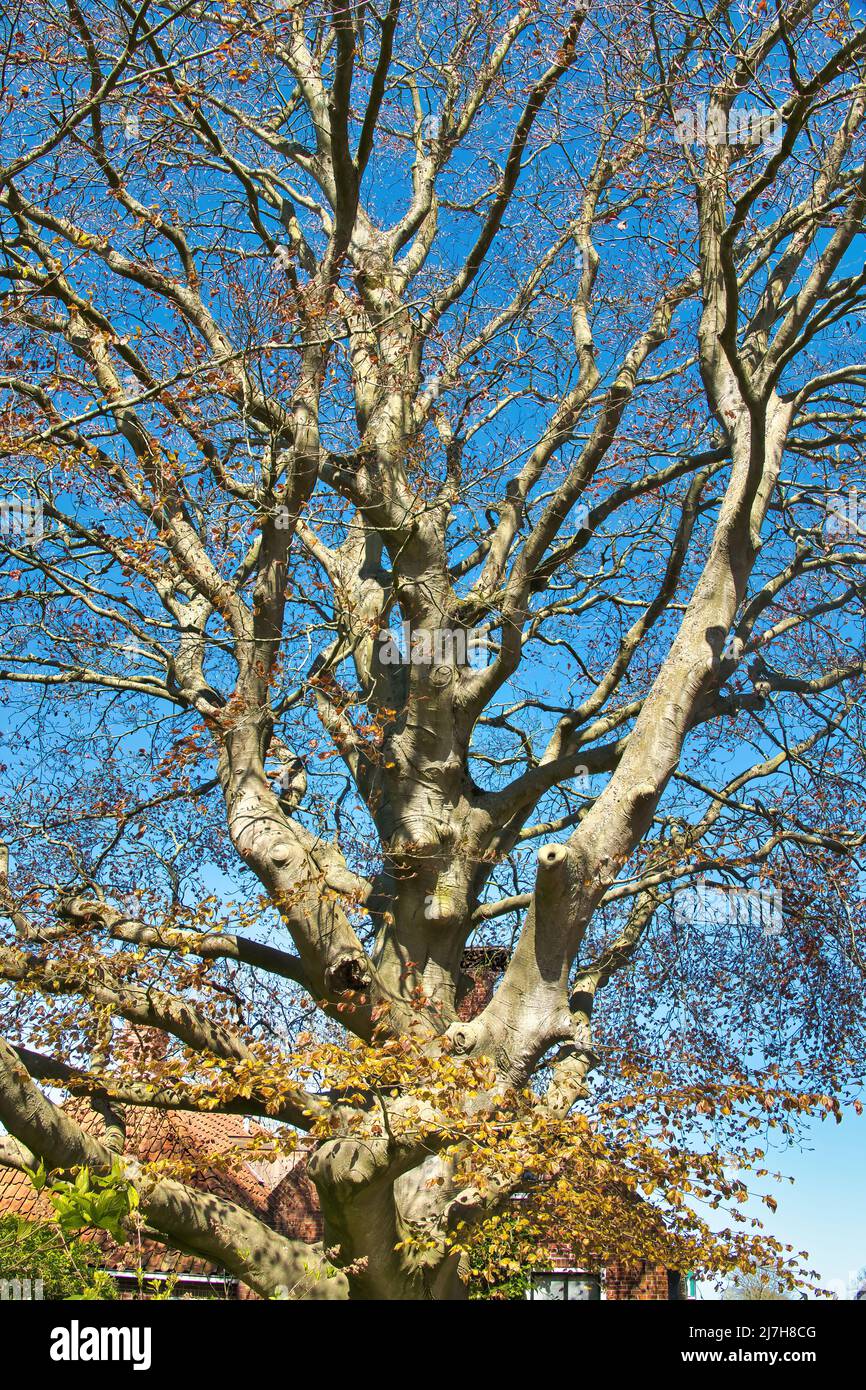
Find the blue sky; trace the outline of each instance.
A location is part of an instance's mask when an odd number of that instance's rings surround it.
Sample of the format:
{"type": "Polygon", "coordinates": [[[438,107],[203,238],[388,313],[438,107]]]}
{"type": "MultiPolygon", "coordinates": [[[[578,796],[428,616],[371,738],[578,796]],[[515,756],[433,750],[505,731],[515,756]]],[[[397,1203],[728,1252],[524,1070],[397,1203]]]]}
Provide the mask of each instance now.
{"type": "MultiPolygon", "coordinates": [[[[743,1209],[760,1218],[766,1230],[783,1242],[810,1253],[809,1267],[818,1271],[822,1286],[844,1297],[851,1297],[851,1281],[866,1264],[866,1115],[859,1117],[849,1108],[841,1125],[829,1117],[822,1122],[816,1119],[804,1126],[803,1139],[797,1147],[768,1151],[767,1167],[796,1179],[794,1183],[760,1184],[761,1190],[771,1192],[779,1203],[774,1215],[756,1200],[743,1209]]],[[[703,1298],[718,1297],[708,1284],[699,1289],[703,1298]]]]}
{"type": "Polygon", "coordinates": [[[831,1119],[812,1121],[803,1149],[780,1153],[778,1167],[796,1178],[795,1186],[778,1188],[778,1212],[766,1223],[777,1237],[809,1250],[814,1267],[820,1272],[823,1281],[834,1288],[836,1280],[846,1284],[866,1263],[866,1117],[858,1117],[849,1109],[840,1126],[831,1119]]]}

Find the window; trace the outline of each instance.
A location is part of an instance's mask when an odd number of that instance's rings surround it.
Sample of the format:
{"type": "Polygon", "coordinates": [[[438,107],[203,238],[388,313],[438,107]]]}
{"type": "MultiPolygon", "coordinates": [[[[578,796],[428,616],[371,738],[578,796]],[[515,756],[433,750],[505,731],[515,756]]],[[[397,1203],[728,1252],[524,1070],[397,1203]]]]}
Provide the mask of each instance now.
{"type": "Polygon", "coordinates": [[[528,1297],[530,1301],[599,1301],[601,1297],[601,1283],[598,1275],[582,1271],[550,1271],[536,1270],[531,1273],[528,1297]]]}

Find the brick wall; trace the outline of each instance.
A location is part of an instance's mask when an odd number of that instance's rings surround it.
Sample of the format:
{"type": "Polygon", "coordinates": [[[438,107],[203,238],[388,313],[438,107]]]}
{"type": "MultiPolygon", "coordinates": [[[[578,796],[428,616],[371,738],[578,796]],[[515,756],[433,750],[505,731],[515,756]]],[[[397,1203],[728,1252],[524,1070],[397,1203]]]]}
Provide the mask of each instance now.
{"type": "Polygon", "coordinates": [[[270,1195],[268,1201],[268,1220],[278,1231],[307,1242],[319,1241],[322,1237],[323,1223],[315,1187],[304,1171],[305,1164],[299,1163],[297,1167],[283,1178],[270,1195]]]}
{"type": "Polygon", "coordinates": [[[468,977],[468,984],[464,987],[465,991],[460,998],[457,1007],[457,1015],[463,1021],[469,1021],[482,1011],[492,999],[496,978],[493,972],[489,971],[478,970],[474,975],[468,977]]]}
{"type": "Polygon", "coordinates": [[[668,1271],[662,1267],[653,1267],[642,1262],[632,1267],[618,1262],[607,1267],[605,1279],[605,1296],[608,1301],[668,1301],[668,1271]]]}
{"type": "Polygon", "coordinates": [[[464,1021],[469,1021],[484,1009],[493,997],[496,985],[508,963],[509,951],[499,947],[465,948],[461,963],[461,977],[458,985],[457,1004],[457,1016],[464,1021]]]}

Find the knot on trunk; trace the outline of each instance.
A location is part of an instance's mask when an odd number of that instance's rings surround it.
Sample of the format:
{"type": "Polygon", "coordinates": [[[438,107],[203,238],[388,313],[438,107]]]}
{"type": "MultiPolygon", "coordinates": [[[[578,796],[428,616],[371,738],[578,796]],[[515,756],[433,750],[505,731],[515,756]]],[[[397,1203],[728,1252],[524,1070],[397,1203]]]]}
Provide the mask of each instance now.
{"type": "Polygon", "coordinates": [[[556,843],[550,843],[541,847],[537,856],[538,871],[545,873],[552,873],[552,871],[562,869],[568,859],[568,846],[556,843]]]}
{"type": "Polygon", "coordinates": [[[447,1031],[446,1035],[450,1041],[452,1053],[457,1056],[465,1056],[471,1054],[480,1036],[480,1030],[477,1022],[467,1022],[456,1028],[452,1025],[447,1031]]]}
{"type": "Polygon", "coordinates": [[[371,986],[372,978],[366,960],[358,953],[340,957],[325,969],[325,982],[328,992],[334,994],[365,991],[371,986]]]}

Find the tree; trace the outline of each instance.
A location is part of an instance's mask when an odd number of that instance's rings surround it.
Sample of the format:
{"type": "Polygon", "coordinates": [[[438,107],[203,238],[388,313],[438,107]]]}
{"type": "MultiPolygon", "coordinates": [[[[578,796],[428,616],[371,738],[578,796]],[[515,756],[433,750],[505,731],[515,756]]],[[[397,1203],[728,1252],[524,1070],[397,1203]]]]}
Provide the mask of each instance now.
{"type": "Polygon", "coordinates": [[[725,1291],[725,1298],[730,1301],[787,1301],[790,1295],[779,1283],[772,1272],[757,1272],[744,1275],[736,1276],[729,1281],[725,1291]]]}
{"type": "Polygon", "coordinates": [[[278,1150],[304,1129],[326,1226],[323,1248],[292,1241],[176,1176],[123,1161],[149,1235],[214,1259],[263,1293],[310,1297],[462,1297],[467,1253],[530,1188],[532,1232],[564,1235],[591,1260],[639,1255],[684,1268],[785,1267],[788,1253],[748,1228],[712,1235],[700,1203],[738,1210],[767,1129],[789,1136],[804,1112],[835,1113],[856,1094],[863,1054],[863,530],[857,497],[863,466],[864,33],[832,5],[496,4],[147,3],[25,0],[6,20],[2,194],[5,709],[4,1029],[0,1073],[4,1163],[107,1172],[130,1105],[216,1109],[263,1118],[278,1150]],[[46,1081],[89,1096],[106,1125],[96,1138],[46,1094],[46,1081]],[[130,1057],[120,1026],[156,1030],[166,1044],[130,1057]]]}

